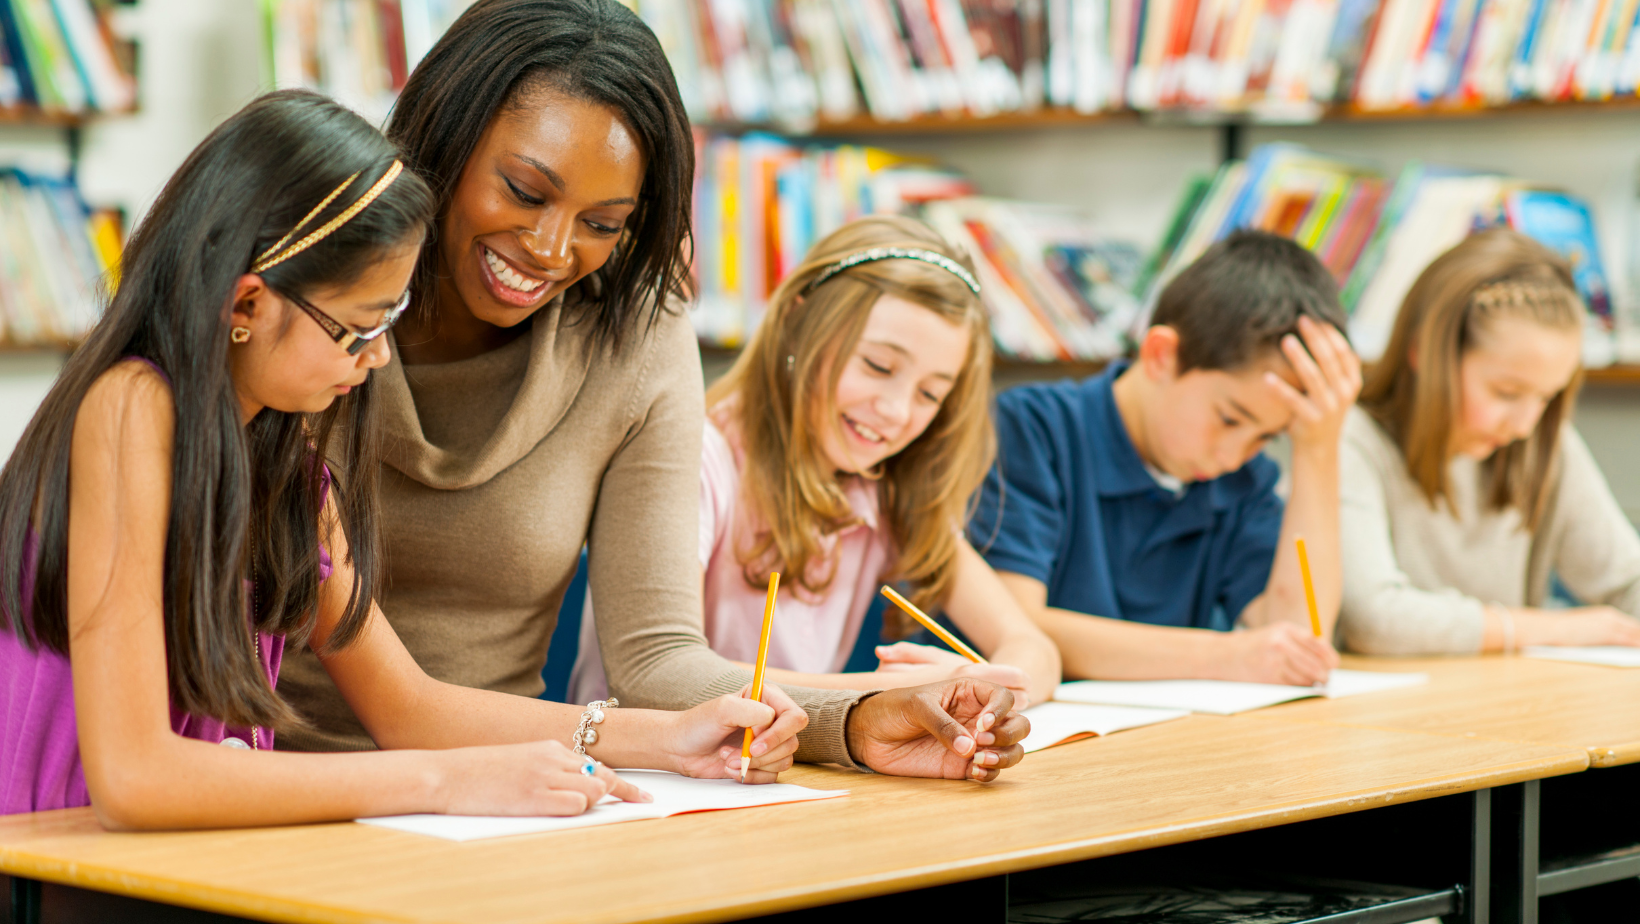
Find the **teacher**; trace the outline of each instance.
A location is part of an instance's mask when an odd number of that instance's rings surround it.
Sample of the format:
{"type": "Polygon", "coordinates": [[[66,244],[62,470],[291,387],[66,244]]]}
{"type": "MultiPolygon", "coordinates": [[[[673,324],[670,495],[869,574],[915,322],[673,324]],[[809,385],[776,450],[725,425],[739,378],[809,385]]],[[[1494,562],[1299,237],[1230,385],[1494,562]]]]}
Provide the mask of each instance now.
{"type": "MultiPolygon", "coordinates": [[[[468,686],[536,697],[559,607],[585,544],[600,641],[611,691],[627,705],[678,710],[745,686],[750,676],[709,650],[702,633],[697,484],[705,405],[698,349],[684,308],[695,148],[670,67],[651,30],[616,0],[479,0],[458,19],[413,73],[394,111],[387,133],[439,197],[439,218],[413,280],[411,312],[395,331],[392,361],[376,376],[382,413],[381,530],[387,568],[380,604],[410,652],[431,677],[468,686]]],[[[795,689],[777,721],[804,730],[797,758],[909,775],[989,779],[1019,759],[1026,723],[1003,689],[969,680],[879,693],[795,689]],[[986,712],[997,717],[995,729],[966,732],[986,712]]],[[[313,725],[279,737],[279,746],[300,750],[361,750],[374,746],[313,655],[306,652],[286,662],[279,688],[313,725]]]]}

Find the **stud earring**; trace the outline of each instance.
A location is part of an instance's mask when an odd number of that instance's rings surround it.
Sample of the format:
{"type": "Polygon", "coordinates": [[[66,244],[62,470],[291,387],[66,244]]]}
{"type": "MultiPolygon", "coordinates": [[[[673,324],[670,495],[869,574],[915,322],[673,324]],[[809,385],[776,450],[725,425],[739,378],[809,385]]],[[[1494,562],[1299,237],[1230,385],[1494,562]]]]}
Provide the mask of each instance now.
{"type": "Polygon", "coordinates": [[[789,354],[786,358],[786,370],[789,375],[794,371],[795,365],[795,358],[794,354],[789,354]]]}
{"type": "Polygon", "coordinates": [[[241,344],[247,342],[251,336],[251,329],[241,326],[233,326],[230,331],[230,339],[232,343],[241,344]]]}

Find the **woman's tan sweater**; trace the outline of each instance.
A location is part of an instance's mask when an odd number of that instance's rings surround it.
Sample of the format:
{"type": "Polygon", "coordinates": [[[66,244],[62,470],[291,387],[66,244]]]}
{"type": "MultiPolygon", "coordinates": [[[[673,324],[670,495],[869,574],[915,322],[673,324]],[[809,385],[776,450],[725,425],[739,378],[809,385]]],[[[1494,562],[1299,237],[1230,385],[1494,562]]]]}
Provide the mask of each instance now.
{"type": "MultiPolygon", "coordinates": [[[[702,631],[701,573],[698,561],[699,469],[705,406],[699,356],[691,324],[682,313],[664,313],[646,333],[629,337],[619,352],[589,348],[591,329],[561,297],[538,312],[530,332],[497,351],[447,364],[403,366],[397,354],[375,377],[383,416],[382,526],[386,568],[380,603],[385,615],[418,663],[435,679],[534,698],[544,690],[541,675],[561,601],[586,543],[591,591],[598,602],[597,629],[611,690],[625,706],[677,710],[741,688],[751,677],[709,650],[702,631]]],[[[278,687],[314,728],[279,734],[278,747],[295,750],[365,750],[374,746],[310,650],[288,653],[278,687]]],[[[843,734],[847,713],[863,693],[793,689],[787,690],[810,715],[798,760],[851,765],[843,734]]]]}

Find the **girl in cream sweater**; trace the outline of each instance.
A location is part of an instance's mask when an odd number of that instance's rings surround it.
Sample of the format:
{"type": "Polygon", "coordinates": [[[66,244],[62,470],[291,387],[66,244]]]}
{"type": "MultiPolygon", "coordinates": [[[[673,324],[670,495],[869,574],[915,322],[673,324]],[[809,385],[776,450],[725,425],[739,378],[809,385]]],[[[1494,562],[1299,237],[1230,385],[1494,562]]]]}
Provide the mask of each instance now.
{"type": "Polygon", "coordinates": [[[1545,248],[1513,230],[1497,229],[1476,234],[1436,260],[1417,280],[1401,308],[1386,355],[1370,371],[1341,446],[1343,589],[1340,635],[1347,648],[1364,653],[1405,655],[1509,651],[1529,645],[1640,645],[1640,542],[1570,420],[1580,379],[1580,331],[1585,312],[1565,263],[1545,248]],[[1586,606],[1554,611],[1543,609],[1552,573],[1586,606]]]}

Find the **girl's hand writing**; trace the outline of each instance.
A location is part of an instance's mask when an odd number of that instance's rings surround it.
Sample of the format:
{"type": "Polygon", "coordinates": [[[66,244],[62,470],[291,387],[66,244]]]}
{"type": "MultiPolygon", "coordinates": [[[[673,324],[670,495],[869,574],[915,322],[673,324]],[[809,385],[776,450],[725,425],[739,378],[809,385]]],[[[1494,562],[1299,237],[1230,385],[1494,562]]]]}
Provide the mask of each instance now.
{"type": "Polygon", "coordinates": [[[587,759],[575,754],[559,741],[547,740],[520,744],[461,748],[435,752],[443,767],[435,803],[447,814],[473,815],[560,816],[581,814],[609,794],[628,802],[651,802],[653,797],[616,776],[611,769],[600,764],[592,776],[583,772],[587,759]]]}
{"type": "Polygon", "coordinates": [[[720,696],[674,716],[670,740],[662,745],[681,774],[699,778],[739,778],[745,727],[754,728],[751,765],[746,783],[773,783],[778,773],[790,768],[798,746],[798,734],[808,723],[808,715],[776,684],[765,682],[762,701],[751,701],[749,685],[734,695],[720,696]]]}
{"type": "Polygon", "coordinates": [[[884,679],[893,687],[917,686],[949,679],[972,678],[1006,687],[1015,695],[1014,707],[1021,710],[1029,706],[1028,678],[1024,671],[1008,665],[972,663],[962,656],[939,648],[907,642],[899,642],[891,645],[879,646],[874,650],[881,662],[877,673],[894,675],[884,679]]]}

